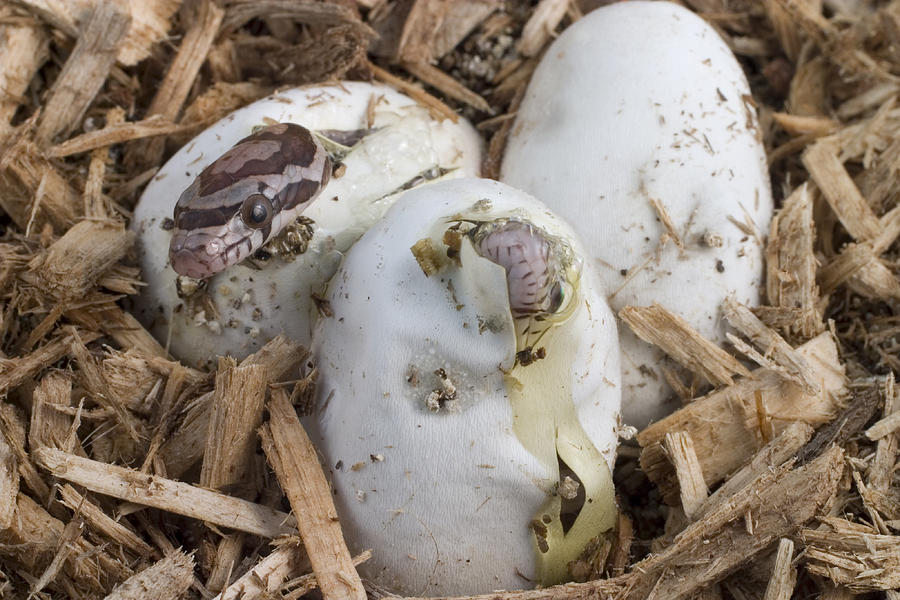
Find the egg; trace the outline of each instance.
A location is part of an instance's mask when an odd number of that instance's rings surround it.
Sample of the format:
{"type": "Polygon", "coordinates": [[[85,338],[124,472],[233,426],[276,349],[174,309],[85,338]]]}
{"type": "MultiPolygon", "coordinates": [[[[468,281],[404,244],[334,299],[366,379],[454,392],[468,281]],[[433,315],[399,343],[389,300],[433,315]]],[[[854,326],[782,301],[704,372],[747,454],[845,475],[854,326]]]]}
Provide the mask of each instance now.
{"type": "Polygon", "coordinates": [[[352,552],[371,548],[374,556],[360,567],[362,575],[396,594],[420,596],[472,594],[558,583],[569,578],[568,565],[590,550],[589,543],[612,529],[616,513],[612,478],[620,406],[619,353],[615,321],[574,231],[534,198],[499,182],[466,178],[434,183],[405,193],[351,249],[330,284],[328,299],[333,315],[319,321],[312,342],[319,374],[314,437],[331,473],[341,525],[352,552]]]}
{"type": "MultiPolygon", "coordinates": [[[[659,303],[684,319],[706,337],[720,343],[726,339],[720,305],[728,295],[751,307],[759,303],[763,272],[763,245],[774,207],[754,104],[742,68],[715,30],[690,11],[670,2],[629,1],[613,4],[591,12],[566,29],[545,53],[528,87],[509,138],[503,162],[501,180],[533,195],[571,223],[586,245],[587,256],[613,309],[659,303]]],[[[665,356],[621,326],[624,420],[640,428],[679,407],[664,376],[665,356]]]]}
{"type": "Polygon", "coordinates": [[[137,254],[147,286],[136,301],[135,314],[176,357],[196,366],[226,352],[239,358],[254,352],[280,332],[307,345],[316,319],[329,309],[320,300],[345,251],[382,215],[401,191],[435,180],[478,175],[481,158],[481,139],[465,120],[453,121],[431,117],[427,109],[391,87],[360,82],[292,88],[246,106],[214,124],[178,151],[162,168],[147,187],[136,208],[132,226],[138,233],[137,254]],[[207,166],[252,132],[276,122],[297,123],[312,131],[323,142],[338,164],[326,185],[284,237],[281,254],[272,257],[276,244],[269,244],[264,252],[201,281],[178,277],[170,265],[168,253],[174,227],[173,212],[177,199],[207,166]]]}

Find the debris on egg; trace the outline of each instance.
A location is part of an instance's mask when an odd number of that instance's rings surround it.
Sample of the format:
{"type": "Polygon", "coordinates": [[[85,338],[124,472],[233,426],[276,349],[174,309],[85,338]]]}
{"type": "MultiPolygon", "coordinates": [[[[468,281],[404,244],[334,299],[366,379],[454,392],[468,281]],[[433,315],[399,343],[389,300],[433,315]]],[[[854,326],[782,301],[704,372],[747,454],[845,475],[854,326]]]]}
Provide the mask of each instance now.
{"type": "Polygon", "coordinates": [[[326,296],[334,315],[319,321],[312,341],[319,374],[317,418],[313,428],[326,465],[366,463],[366,469],[333,469],[332,476],[338,512],[351,552],[372,548],[373,558],[360,567],[364,576],[395,593],[420,596],[469,594],[553,584],[570,579],[569,567],[614,527],[616,509],[611,474],[617,441],[620,396],[618,340],[614,318],[573,230],[529,195],[492,180],[460,179],[436,183],[408,192],[348,252],[326,296]],[[372,455],[383,456],[383,461],[367,463],[372,455]]]}
{"type": "MultiPolygon", "coordinates": [[[[725,331],[720,306],[729,295],[750,306],[758,305],[763,274],[763,246],[773,209],[766,160],[754,104],[742,69],[716,31],[695,14],[673,3],[633,1],[613,4],[591,12],[564,31],[545,53],[528,87],[506,147],[501,180],[535,196],[571,223],[586,245],[590,264],[596,269],[613,310],[658,303],[684,319],[706,337],[724,343],[725,331]]],[[[680,406],[664,377],[665,356],[621,325],[624,420],[641,428],[680,406]]]]}
{"type": "Polygon", "coordinates": [[[317,85],[283,91],[238,110],[204,131],[175,154],[148,186],[136,209],[132,226],[138,233],[138,255],[147,286],[136,302],[135,313],[174,356],[194,365],[226,352],[239,358],[255,351],[280,332],[308,345],[312,328],[323,307],[318,301],[345,251],[383,214],[400,192],[434,181],[478,174],[481,157],[481,140],[466,121],[435,120],[426,109],[391,87],[360,82],[343,82],[332,85],[317,85]],[[257,129],[280,122],[301,124],[314,133],[339,164],[332,171],[330,181],[297,220],[254,255],[205,280],[202,290],[184,293],[190,286],[171,269],[167,255],[174,228],[173,209],[177,200],[203,169],[257,129]],[[230,294],[219,293],[225,285],[230,294]]]}

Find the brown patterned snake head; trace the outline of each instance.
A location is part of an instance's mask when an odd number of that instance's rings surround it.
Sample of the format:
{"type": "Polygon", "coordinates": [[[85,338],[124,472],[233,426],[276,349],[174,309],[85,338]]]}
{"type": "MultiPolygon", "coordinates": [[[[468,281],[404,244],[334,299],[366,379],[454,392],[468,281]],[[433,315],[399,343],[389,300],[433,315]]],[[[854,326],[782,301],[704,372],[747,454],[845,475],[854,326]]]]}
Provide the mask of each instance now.
{"type": "Polygon", "coordinates": [[[180,196],[174,210],[175,227],[169,250],[169,261],[177,273],[198,279],[209,277],[247,258],[300,214],[327,184],[331,174],[331,160],[321,142],[306,128],[292,123],[280,123],[263,128],[243,139],[202,171],[194,181],[180,196]]]}

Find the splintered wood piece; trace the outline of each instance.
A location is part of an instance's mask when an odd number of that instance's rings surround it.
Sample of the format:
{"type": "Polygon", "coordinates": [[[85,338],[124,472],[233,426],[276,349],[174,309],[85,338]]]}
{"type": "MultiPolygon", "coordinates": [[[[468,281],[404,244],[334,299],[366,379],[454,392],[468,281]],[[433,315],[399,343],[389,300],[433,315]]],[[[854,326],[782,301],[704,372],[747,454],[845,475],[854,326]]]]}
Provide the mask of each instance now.
{"type": "MultiPolygon", "coordinates": [[[[159,452],[166,465],[168,475],[174,478],[180,476],[203,457],[211,414],[212,391],[194,400],[180,425],[164,442],[159,452]]],[[[276,382],[308,357],[308,350],[285,336],[280,335],[271,340],[262,348],[242,361],[240,365],[262,365],[267,369],[270,381],[276,382]]]]}
{"type": "MultiPolygon", "coordinates": [[[[15,388],[28,378],[36,376],[41,370],[48,367],[69,353],[73,335],[64,335],[53,340],[24,356],[10,359],[0,359],[0,395],[5,394],[15,388]]],[[[93,333],[81,331],[80,335],[83,343],[88,343],[96,339],[100,335],[93,333]]]]}
{"type": "Polygon", "coordinates": [[[861,530],[859,525],[839,518],[822,519],[827,529],[804,529],[798,534],[806,546],[804,553],[806,568],[809,572],[831,580],[839,585],[847,586],[852,592],[863,593],[878,590],[889,590],[900,588],[900,536],[876,534],[861,530]]]}
{"type": "Polygon", "coordinates": [[[91,14],[82,27],[75,46],[50,91],[37,126],[35,137],[39,144],[46,145],[58,134],[67,134],[79,126],[81,118],[106,80],[131,23],[130,6],[123,0],[111,0],[96,3],[91,14]]]}
{"type": "Polygon", "coordinates": [[[72,452],[73,448],[65,447],[70,441],[70,432],[74,419],[57,408],[68,408],[71,401],[72,383],[70,378],[59,373],[50,373],[42,379],[33,394],[33,401],[29,434],[29,445],[32,449],[43,446],[48,446],[72,452]]]}
{"type": "Polygon", "coordinates": [[[83,532],[83,522],[79,519],[72,519],[64,528],[62,534],[57,541],[57,549],[50,563],[38,579],[31,585],[30,596],[38,595],[47,585],[58,576],[65,562],[75,549],[75,543],[80,539],[83,532]]]}
{"type": "Polygon", "coordinates": [[[181,597],[191,587],[193,580],[194,560],[192,556],[176,549],[152,565],[132,576],[114,590],[104,600],[166,600],[181,597]]]}
{"type": "Polygon", "coordinates": [[[282,544],[220,593],[214,600],[252,600],[266,598],[271,594],[279,590],[283,582],[298,576],[308,568],[309,563],[303,548],[299,543],[288,543],[282,544]]]}
{"type": "Polygon", "coordinates": [[[458,122],[459,117],[454,110],[441,101],[417,86],[402,79],[379,67],[373,63],[369,62],[365,65],[372,73],[375,78],[388,84],[396,88],[427,108],[432,117],[439,120],[448,119],[455,123],[458,122]]]}
{"type": "Polygon", "coordinates": [[[200,477],[200,486],[211,489],[224,489],[244,480],[249,469],[256,443],[255,430],[261,425],[267,384],[267,370],[264,366],[252,364],[237,366],[232,358],[220,358],[212,401],[206,447],[200,477]]]}
{"type": "Polygon", "coordinates": [[[139,556],[144,557],[152,556],[155,550],[129,529],[109,516],[101,509],[78,492],[70,484],[64,484],[58,488],[62,502],[78,515],[95,530],[114,542],[130,550],[139,556]]]}
{"type": "Polygon", "coordinates": [[[870,241],[876,239],[881,231],[878,218],[873,212],[839,159],[834,146],[826,142],[818,142],[807,149],[802,158],[804,165],[844,227],[858,241],[870,241]]]}
{"type": "Polygon", "coordinates": [[[773,113],[773,118],[783,129],[792,135],[815,134],[820,136],[834,133],[839,127],[839,123],[829,118],[814,116],[801,116],[784,113],[773,113]]]}
{"type": "Polygon", "coordinates": [[[797,571],[792,565],[794,549],[794,542],[787,538],[781,538],[779,543],[772,575],[767,586],[764,600],[790,600],[796,583],[797,571]]]}
{"type": "Polygon", "coordinates": [[[135,238],[134,232],[126,230],[123,223],[111,221],[81,221],[72,227],[45,252],[37,256],[30,264],[29,282],[39,287],[44,292],[62,301],[71,301],[87,294],[101,276],[120,260],[131,247],[135,238]]]}
{"type": "Polygon", "coordinates": [[[868,298],[886,300],[900,298],[900,283],[891,269],[880,259],[873,256],[859,270],[855,272],[847,283],[848,287],[856,293],[868,298]]]}
{"type": "MultiPolygon", "coordinates": [[[[111,217],[111,211],[107,208],[103,191],[103,187],[106,177],[107,163],[110,157],[108,148],[98,148],[91,152],[87,178],[84,185],[83,202],[83,215],[89,219],[106,219],[111,217]]],[[[108,126],[124,121],[126,111],[119,107],[113,107],[106,112],[106,121],[108,126]]]]}
{"type": "Polygon", "coordinates": [[[302,539],[324,599],[352,598],[366,600],[366,593],[345,543],[329,485],[320,465],[314,448],[296,414],[287,394],[283,389],[273,390],[268,406],[271,420],[260,429],[263,449],[287,497],[296,516],[302,539]]]}
{"type": "Polygon", "coordinates": [[[820,391],[815,381],[815,375],[808,362],[797,352],[779,335],[770,329],[760,320],[755,316],[749,308],[738,302],[732,297],[727,297],[723,303],[723,313],[725,317],[732,326],[751,340],[757,348],[763,351],[764,355],[773,359],[779,371],[796,383],[808,394],[813,395],[820,391]]]}
{"type": "Polygon", "coordinates": [[[124,122],[112,124],[107,124],[105,128],[85,133],[49,148],[47,155],[54,158],[59,158],[133,140],[175,133],[187,129],[188,125],[174,123],[159,115],[154,115],[144,120],[136,122],[124,122]]]}
{"type": "MultiPolygon", "coordinates": [[[[165,119],[172,122],[176,120],[217,35],[225,13],[211,0],[199,0],[196,12],[189,21],[191,25],[185,34],[178,51],[156,93],[147,111],[148,118],[159,114],[165,119]]],[[[128,147],[125,160],[128,165],[147,165],[160,163],[164,149],[164,138],[156,138],[136,142],[128,147]]]]}
{"type": "Polygon", "coordinates": [[[866,266],[878,260],[873,251],[871,245],[864,243],[860,244],[850,243],[842,250],[839,255],[821,269],[818,276],[823,294],[830,294],[840,285],[848,281],[866,266]]]}
{"type": "Polygon", "coordinates": [[[498,0],[456,0],[447,3],[446,13],[439,29],[429,38],[430,51],[433,58],[439,59],[452,50],[481,23],[502,6],[502,2],[498,0]]]}
{"type": "Polygon", "coordinates": [[[661,305],[655,303],[647,307],[626,306],[619,313],[619,317],[643,340],[659,347],[676,361],[692,371],[701,374],[713,385],[733,385],[735,375],[749,376],[750,372],[732,356],[700,335],[682,318],[670,312],[661,305]]]}
{"type": "Polygon", "coordinates": [[[896,411],[878,421],[865,431],[866,436],[873,441],[879,440],[897,431],[900,427],[900,411],[896,411]]]}
{"type": "Polygon", "coordinates": [[[83,486],[92,491],[128,501],[268,538],[295,532],[296,522],[292,516],[261,505],[165,478],[148,475],[139,471],[83,458],[51,448],[38,448],[32,454],[35,462],[56,477],[83,486]]]}
{"type": "Polygon", "coordinates": [[[0,530],[9,528],[15,516],[16,506],[16,499],[19,492],[19,476],[16,457],[12,449],[2,435],[0,435],[0,530]]]}
{"type": "Polygon", "coordinates": [[[674,467],[679,486],[682,506],[685,514],[689,519],[694,520],[701,506],[707,498],[709,492],[704,480],[702,470],[689,434],[685,432],[666,433],[664,444],[667,454],[674,467]]]}
{"type": "Polygon", "coordinates": [[[530,57],[538,54],[552,37],[556,28],[562,20],[565,15],[569,5],[569,0],[540,0],[525,25],[516,47],[520,54],[530,57]]]}
{"type": "Polygon", "coordinates": [[[482,112],[493,113],[491,106],[486,100],[476,93],[470,90],[443,71],[425,62],[406,61],[401,63],[404,69],[414,76],[426,83],[436,88],[448,96],[465,103],[482,112]]]}
{"type": "Polygon", "coordinates": [[[50,488],[41,477],[25,448],[25,423],[18,412],[16,407],[9,403],[1,403],[0,408],[0,433],[16,459],[19,474],[33,495],[43,502],[48,502],[50,497],[50,488]]]}
{"type": "MultiPolygon", "coordinates": [[[[286,583],[280,591],[284,600],[297,600],[318,587],[319,585],[314,573],[307,573],[286,583]]],[[[352,558],[353,565],[357,566],[370,559],[372,555],[371,551],[367,550],[352,558]]]]}
{"type": "Polygon", "coordinates": [[[783,464],[796,454],[812,437],[814,430],[811,426],[804,423],[792,423],[777,437],[758,451],[746,464],[728,478],[703,504],[697,512],[701,515],[708,514],[739,493],[761,475],[783,464]]]}
{"type": "MultiPolygon", "coordinates": [[[[200,486],[211,489],[224,489],[239,483],[247,478],[254,454],[257,438],[255,432],[261,423],[267,386],[267,370],[264,366],[251,364],[238,367],[232,358],[220,358],[217,371],[206,445],[200,478],[200,486]]],[[[218,543],[215,564],[207,580],[207,588],[214,592],[219,591],[227,585],[230,574],[239,561],[243,543],[243,534],[232,534],[224,537],[218,543]]]]}
{"type": "Polygon", "coordinates": [[[122,348],[135,351],[148,358],[153,357],[168,359],[169,355],[160,344],[131,313],[127,312],[113,302],[104,305],[70,309],[66,311],[65,315],[89,331],[101,331],[112,338],[122,348]]]}
{"type": "Polygon", "coordinates": [[[81,209],[81,196],[54,167],[43,157],[35,144],[24,138],[0,157],[0,205],[21,230],[26,232],[39,230],[46,223],[51,223],[56,234],[61,234],[76,221],[81,209]]]}
{"type": "Polygon", "coordinates": [[[794,383],[771,371],[759,370],[734,385],[710,393],[640,432],[637,439],[642,448],[640,462],[648,477],[658,485],[667,503],[676,505],[679,500],[678,486],[671,464],[661,446],[667,432],[686,431],[691,435],[706,483],[711,486],[742,465],[763,446],[794,422],[803,422],[816,426],[832,421],[839,408],[839,398],[845,390],[845,378],[831,334],[826,332],[800,347],[798,351],[813,367],[820,394],[808,395],[794,383]],[[770,422],[765,428],[760,426],[770,422]]]}
{"type": "Polygon", "coordinates": [[[434,33],[440,29],[451,3],[444,0],[412,0],[401,31],[398,38],[395,58],[402,62],[430,62],[435,58],[431,53],[431,43],[434,33]]]}
{"type": "Polygon", "coordinates": [[[11,129],[10,122],[20,106],[20,99],[25,97],[29,85],[33,77],[48,56],[48,37],[42,28],[26,22],[0,25],[0,88],[3,92],[0,102],[0,140],[5,139],[11,129]]]}
{"type": "MultiPolygon", "coordinates": [[[[894,474],[897,468],[897,457],[900,450],[900,437],[895,432],[900,426],[900,399],[896,396],[893,376],[887,376],[885,380],[885,385],[883,389],[884,406],[883,413],[884,417],[880,422],[893,418],[895,423],[891,432],[879,436],[874,459],[870,462],[868,472],[868,482],[872,492],[891,494],[891,490],[894,474]]],[[[890,428],[890,424],[888,427],[883,426],[876,431],[877,434],[890,428]]],[[[868,438],[871,428],[865,432],[868,438]]]]}

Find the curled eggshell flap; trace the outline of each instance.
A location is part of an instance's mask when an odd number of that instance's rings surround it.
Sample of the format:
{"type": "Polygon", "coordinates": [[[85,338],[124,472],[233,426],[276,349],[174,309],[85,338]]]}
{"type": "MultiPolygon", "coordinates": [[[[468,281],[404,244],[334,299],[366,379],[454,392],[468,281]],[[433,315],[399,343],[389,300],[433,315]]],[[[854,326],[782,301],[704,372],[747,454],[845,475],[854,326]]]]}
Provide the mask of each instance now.
{"type": "Polygon", "coordinates": [[[240,358],[250,353],[281,332],[307,345],[318,313],[312,295],[321,294],[347,248],[388,208],[399,192],[427,180],[478,175],[482,142],[467,122],[436,121],[412,99],[388,87],[360,82],[343,82],[339,85],[310,86],[284,91],[240,109],[201,133],[172,157],[149,184],[136,209],[132,227],[139,232],[138,253],[147,286],[136,302],[136,314],[175,356],[193,364],[227,352],[240,358]],[[242,263],[206,280],[208,299],[190,304],[177,294],[175,272],[169,267],[167,254],[171,231],[165,228],[180,194],[206,166],[259,126],[274,122],[296,122],[314,131],[371,130],[342,160],[347,170],[332,179],[302,216],[314,221],[307,251],[290,263],[274,257],[261,270],[242,263]]]}
{"type": "MultiPolygon", "coordinates": [[[[506,149],[501,180],[536,196],[571,223],[583,240],[615,312],[627,305],[648,306],[656,301],[687,320],[700,333],[721,343],[725,338],[719,307],[727,295],[750,305],[758,304],[763,268],[763,242],[773,211],[765,158],[749,89],[741,68],[718,34],[694,13],[672,3],[634,1],[615,4],[593,11],[564,31],[546,52],[529,85],[506,149]]],[[[621,326],[624,421],[640,427],[676,408],[661,370],[662,354],[621,326]]]]}
{"type": "Polygon", "coordinates": [[[447,256],[447,231],[457,225],[520,219],[561,240],[578,257],[583,251],[569,228],[530,196],[491,180],[463,179],[436,183],[407,193],[350,250],[328,289],[333,316],[319,321],[312,345],[319,369],[317,438],[327,465],[331,467],[339,514],[352,551],[373,547],[374,557],[361,569],[378,584],[402,594],[433,595],[477,593],[528,586],[518,572],[535,582],[554,583],[565,578],[567,563],[576,558],[589,540],[612,527],[616,511],[610,474],[615,454],[619,400],[619,359],[615,323],[590,268],[580,269],[567,317],[541,335],[534,347],[544,347],[545,356],[526,366],[516,361],[517,339],[504,268],[478,254],[467,236],[462,237],[457,256],[447,256]],[[565,535],[559,517],[560,458],[576,474],[589,499],[565,535]],[[536,518],[544,529],[539,542],[531,527],[536,518]]]}

